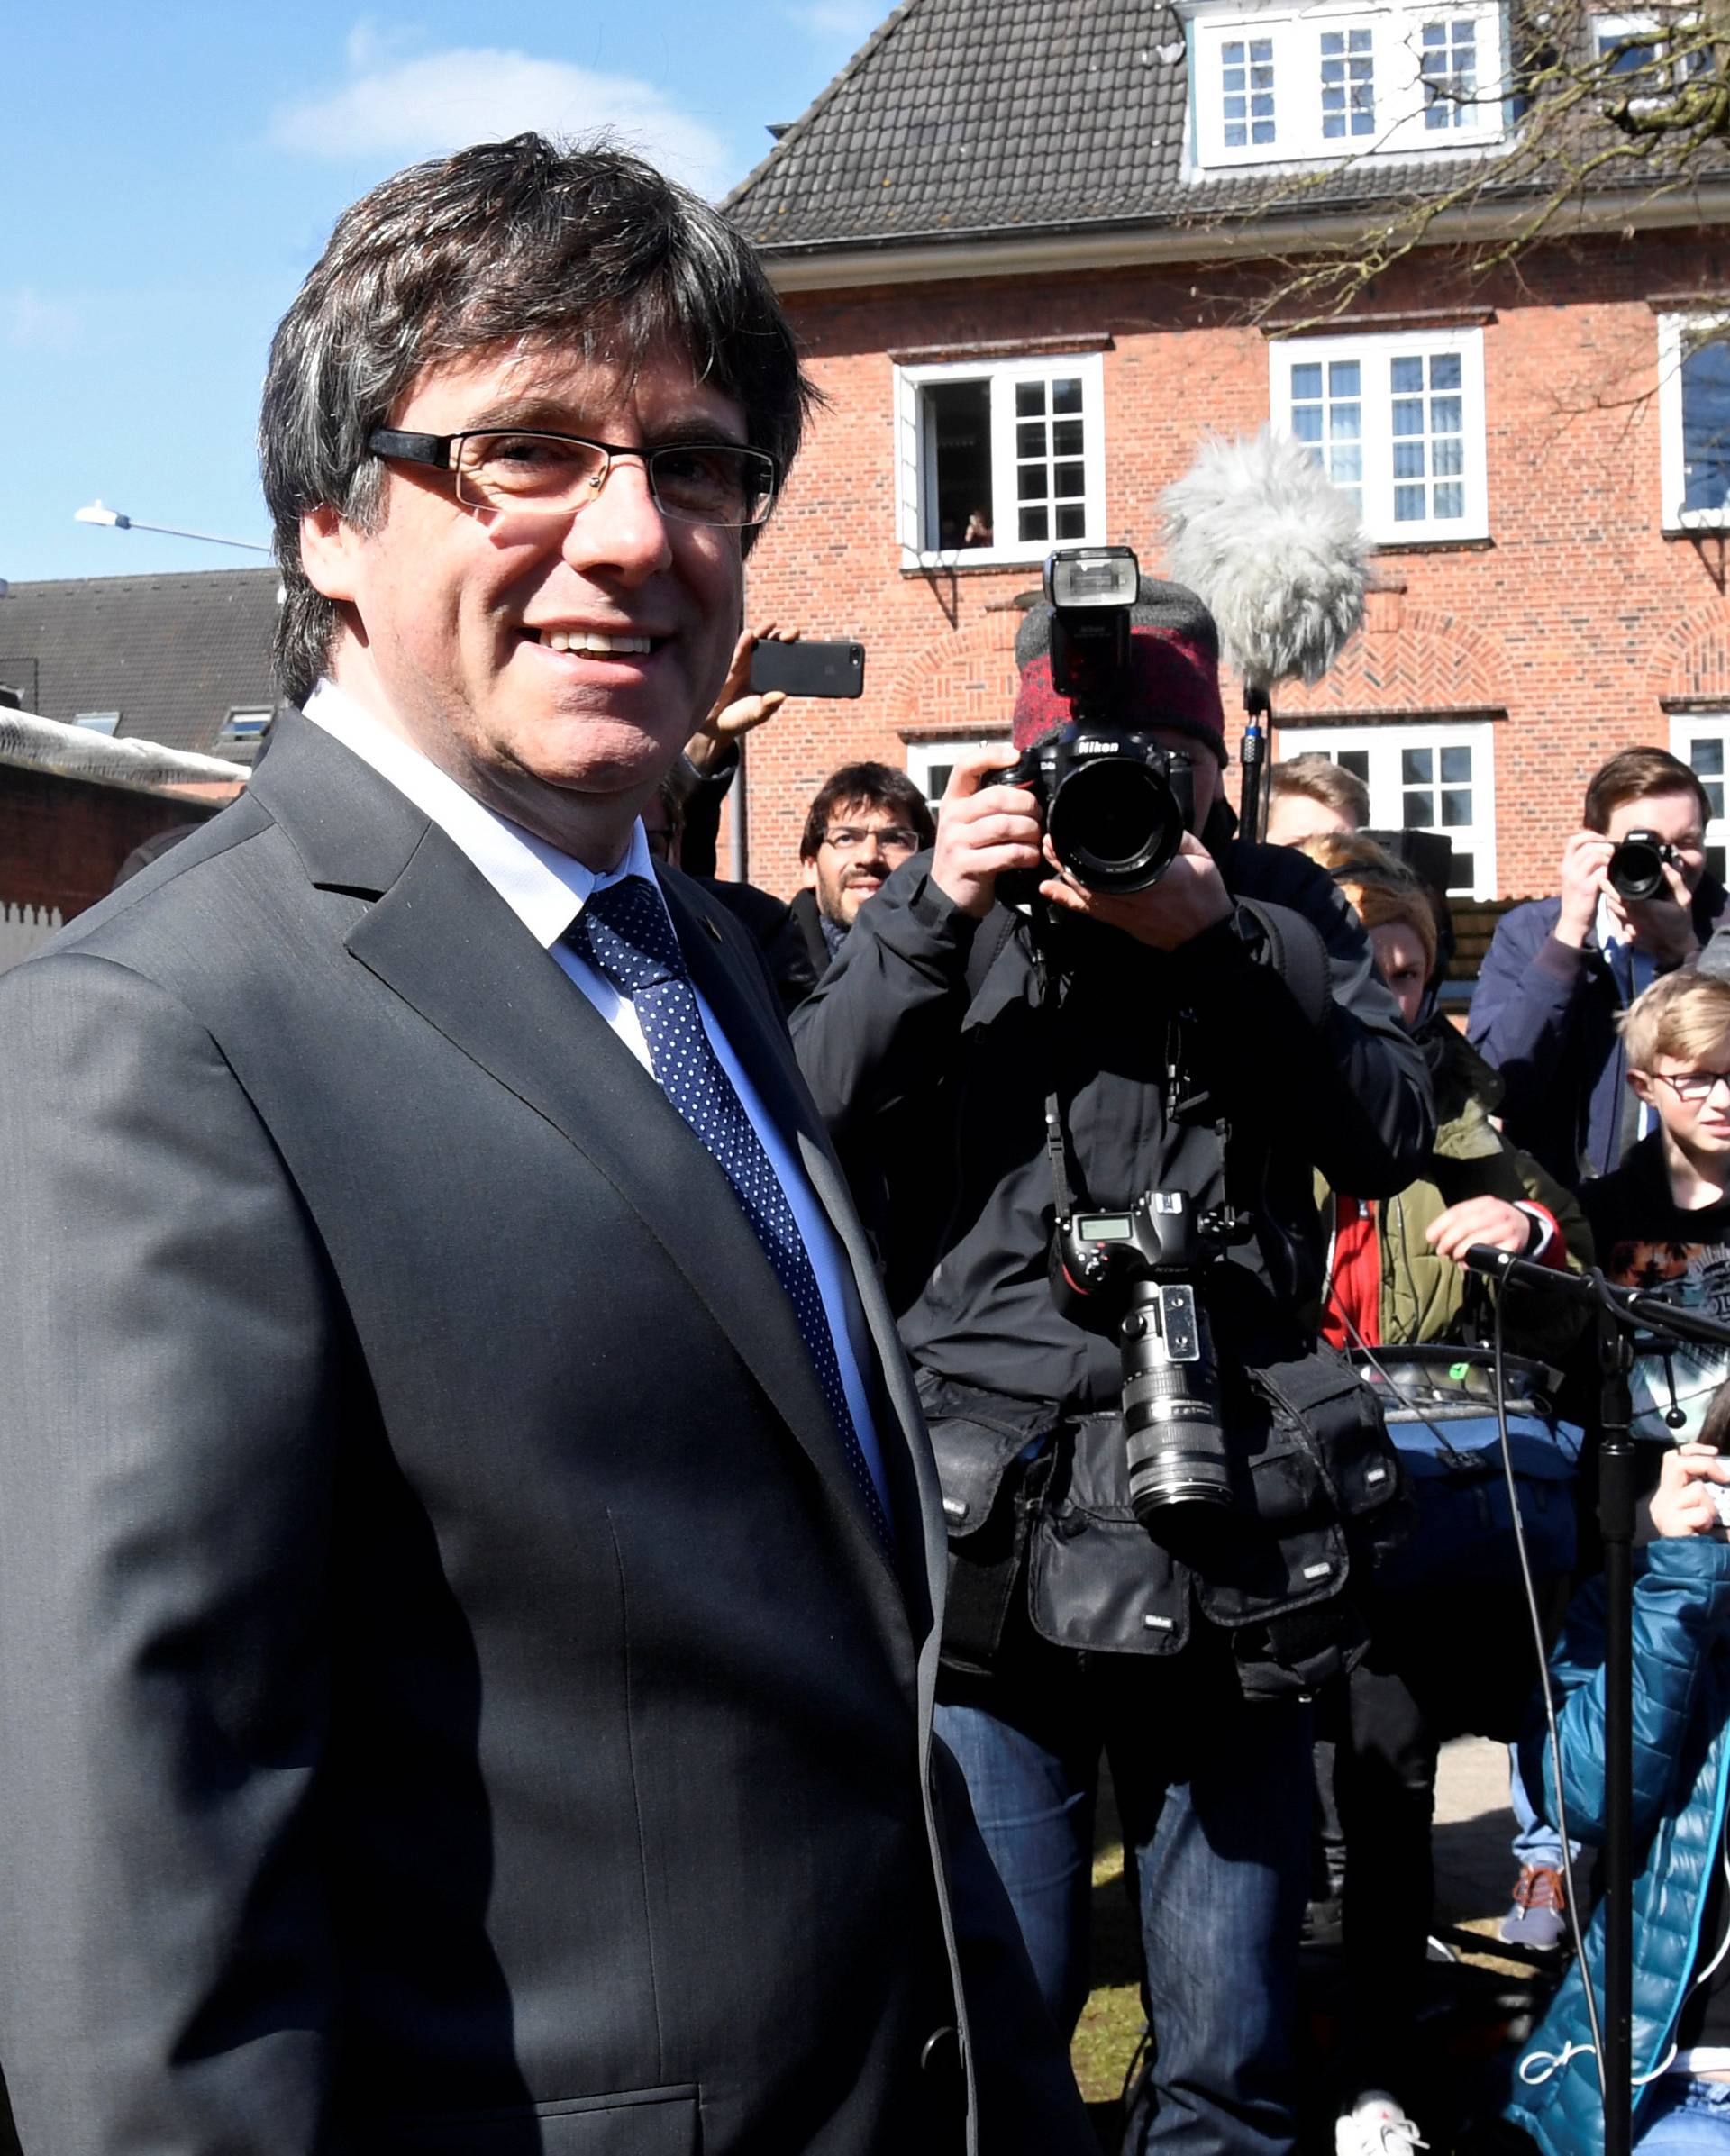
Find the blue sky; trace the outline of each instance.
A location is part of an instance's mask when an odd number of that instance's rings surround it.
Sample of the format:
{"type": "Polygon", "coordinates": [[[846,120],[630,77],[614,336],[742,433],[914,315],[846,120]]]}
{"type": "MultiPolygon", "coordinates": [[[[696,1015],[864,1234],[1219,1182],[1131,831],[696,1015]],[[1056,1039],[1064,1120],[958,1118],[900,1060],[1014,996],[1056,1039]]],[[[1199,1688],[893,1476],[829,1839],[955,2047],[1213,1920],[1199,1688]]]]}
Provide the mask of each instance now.
{"type": "Polygon", "coordinates": [[[258,393],[270,333],[345,203],[398,166],[459,143],[534,125],[572,133],[610,124],[706,195],[719,196],[768,150],[767,123],[795,118],[888,11],[891,0],[407,0],[401,13],[362,14],[328,0],[299,0],[291,7],[103,0],[76,8],[23,5],[3,9],[7,117],[0,142],[0,576],[10,580],[243,566],[250,557],[223,548],[76,524],[72,511],[97,497],[137,519],[260,541],[269,538],[252,451],[258,393]]]}

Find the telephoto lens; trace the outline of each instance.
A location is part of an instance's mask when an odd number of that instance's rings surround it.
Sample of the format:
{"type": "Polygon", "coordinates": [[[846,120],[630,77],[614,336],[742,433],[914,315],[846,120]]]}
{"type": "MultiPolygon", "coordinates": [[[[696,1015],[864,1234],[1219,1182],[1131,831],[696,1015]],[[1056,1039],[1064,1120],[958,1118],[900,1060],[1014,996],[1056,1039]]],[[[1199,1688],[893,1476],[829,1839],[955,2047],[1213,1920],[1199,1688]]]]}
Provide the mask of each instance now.
{"type": "Polygon", "coordinates": [[[1143,1279],[1134,1283],[1120,1332],[1124,1382],[1123,1401],[1131,1506],[1138,1521],[1148,1528],[1170,1507],[1231,1506],[1234,1501],[1220,1412],[1217,1381],[1206,1320],[1188,1284],[1143,1279]]]}

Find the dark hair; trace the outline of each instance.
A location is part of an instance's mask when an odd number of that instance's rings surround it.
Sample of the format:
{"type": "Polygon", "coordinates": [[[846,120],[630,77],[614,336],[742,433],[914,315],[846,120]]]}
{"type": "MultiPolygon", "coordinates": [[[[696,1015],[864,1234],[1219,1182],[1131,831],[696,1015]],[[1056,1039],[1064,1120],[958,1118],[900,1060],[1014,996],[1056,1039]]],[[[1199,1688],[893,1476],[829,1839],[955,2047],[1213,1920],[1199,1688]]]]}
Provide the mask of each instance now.
{"type": "Polygon", "coordinates": [[[1600,833],[1607,832],[1612,812],[1627,800],[1662,793],[1691,791],[1699,805],[1703,826],[1711,820],[1711,806],[1700,779],[1691,768],[1666,751],[1653,747],[1637,747],[1618,752],[1599,767],[1588,784],[1582,817],[1587,829],[1600,833]]]}
{"type": "Polygon", "coordinates": [[[1713,1445],[1721,1452],[1730,1447],[1730,1381],[1719,1386],[1708,1405],[1698,1437],[1698,1442],[1713,1445]]]}
{"type": "Polygon", "coordinates": [[[935,833],[934,819],[924,796],[906,773],[878,762],[863,761],[841,767],[827,778],[811,802],[800,842],[799,856],[803,861],[815,859],[835,812],[860,804],[902,815],[917,834],[921,850],[933,844],[935,833]]]}
{"type": "Polygon", "coordinates": [[[1312,799],[1348,819],[1359,830],[1369,823],[1370,809],[1370,791],[1361,778],[1325,755],[1311,751],[1276,764],[1270,769],[1269,779],[1270,800],[1290,794],[1312,799]]]}
{"type": "Polygon", "coordinates": [[[587,360],[632,370],[660,349],[687,353],[695,372],[741,405],[750,441],[788,468],[817,393],[802,373],[787,320],[751,245],[715,211],[635,157],[605,146],[571,149],[529,132],[406,168],[349,207],[274,336],[259,426],[261,470],[285,589],[274,648],[283,693],[300,703],[327,664],[339,620],[336,605],[314,589],[300,565],[299,523],[305,511],[329,505],[359,529],[377,529],[384,498],[383,468],[365,444],[424,368],[507,342],[569,348],[587,360]]]}

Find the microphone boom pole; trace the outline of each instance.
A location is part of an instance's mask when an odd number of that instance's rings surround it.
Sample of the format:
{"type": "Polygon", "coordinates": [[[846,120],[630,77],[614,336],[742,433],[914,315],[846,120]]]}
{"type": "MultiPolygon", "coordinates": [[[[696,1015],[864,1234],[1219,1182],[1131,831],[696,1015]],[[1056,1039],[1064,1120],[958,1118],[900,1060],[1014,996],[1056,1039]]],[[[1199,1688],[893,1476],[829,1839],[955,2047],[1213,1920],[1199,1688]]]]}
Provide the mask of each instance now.
{"type": "Polygon", "coordinates": [[[1247,723],[1241,750],[1240,829],[1252,841],[1264,835],[1273,687],[1297,678],[1312,686],[1329,669],[1361,622],[1368,578],[1367,542],[1358,511],[1301,443],[1264,427],[1252,440],[1205,440],[1190,471],[1161,495],[1168,571],[1205,600],[1218,626],[1223,654],[1243,680],[1247,723]]]}

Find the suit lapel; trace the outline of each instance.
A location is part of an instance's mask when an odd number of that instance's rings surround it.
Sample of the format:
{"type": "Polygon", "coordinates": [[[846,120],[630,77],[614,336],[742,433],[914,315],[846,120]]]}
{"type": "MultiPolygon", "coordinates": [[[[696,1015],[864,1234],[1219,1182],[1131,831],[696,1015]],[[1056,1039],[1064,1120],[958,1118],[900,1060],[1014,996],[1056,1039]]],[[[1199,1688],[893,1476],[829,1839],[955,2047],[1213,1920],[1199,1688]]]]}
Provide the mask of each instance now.
{"type": "Polygon", "coordinates": [[[724,960],[726,928],[696,887],[682,879],[664,878],[662,887],[694,980],[715,1013],[766,1108],[794,1145],[815,1196],[846,1251],[876,1354],[877,1405],[899,1429],[903,1442],[892,1443],[890,1429],[879,1419],[884,1462],[900,1545],[901,1569],[916,1633],[929,1611],[930,1583],[946,1572],[947,1551],[941,1495],[915,1392],[870,1250],[828,1135],[793,1057],[783,1023],[767,989],[753,998],[740,967],[724,960]]]}
{"type": "MultiPolygon", "coordinates": [[[[885,1578],[882,1553],[860,1502],[790,1305],[721,1169],[643,1069],[453,841],[372,769],[296,713],[280,721],[267,765],[250,789],[296,847],[312,883],[377,899],[347,936],[349,952],[454,1046],[554,1126],[584,1154],[660,1242],[813,1462],[834,1506],[885,1578]]],[[[756,1008],[723,951],[724,926],[685,898],[686,888],[669,893],[674,919],[695,978],[772,1116],[817,1170],[812,1179],[848,1251],[862,1293],[876,1283],[813,1105],[797,1073],[778,1011],[756,1008]]],[[[865,1305],[884,1367],[904,1378],[892,1324],[885,1336],[869,1295],[865,1305]]],[[[910,1507],[896,1489],[897,1518],[910,1527],[930,1506],[922,1487],[910,1507]]]]}

